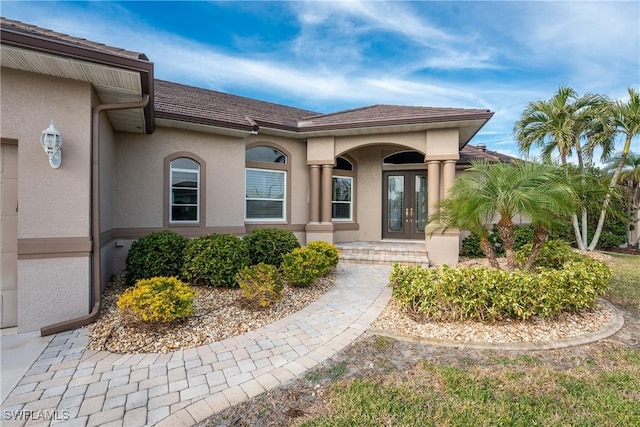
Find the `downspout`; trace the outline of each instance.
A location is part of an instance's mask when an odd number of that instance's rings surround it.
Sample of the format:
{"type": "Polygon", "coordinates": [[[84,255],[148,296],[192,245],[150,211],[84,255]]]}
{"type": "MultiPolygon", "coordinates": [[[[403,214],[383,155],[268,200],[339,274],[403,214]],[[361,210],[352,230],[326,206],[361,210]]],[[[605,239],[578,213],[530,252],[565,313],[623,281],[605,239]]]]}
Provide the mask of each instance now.
{"type": "Polygon", "coordinates": [[[92,235],[92,275],[91,288],[93,296],[93,307],[89,314],[73,319],[46,326],[41,328],[41,336],[45,336],[87,325],[96,320],[100,313],[102,292],[101,285],[101,258],[100,235],[100,208],[99,179],[100,175],[99,150],[100,122],[100,113],[107,111],[143,108],[148,105],[150,98],[149,94],[143,94],[141,101],[128,103],[100,104],[93,108],[92,117],[92,133],[91,150],[92,154],[91,173],[91,209],[92,225],[91,229],[92,235]]]}

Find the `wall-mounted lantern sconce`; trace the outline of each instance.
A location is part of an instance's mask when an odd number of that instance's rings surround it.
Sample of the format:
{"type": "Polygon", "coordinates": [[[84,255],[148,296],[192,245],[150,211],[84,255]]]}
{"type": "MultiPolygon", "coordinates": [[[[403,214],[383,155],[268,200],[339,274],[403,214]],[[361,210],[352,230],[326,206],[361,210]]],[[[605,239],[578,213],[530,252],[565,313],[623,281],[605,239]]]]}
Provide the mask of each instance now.
{"type": "Polygon", "coordinates": [[[59,132],[55,127],[52,119],[49,127],[43,131],[40,140],[41,144],[49,158],[49,163],[52,168],[59,168],[61,164],[61,147],[63,143],[62,138],[59,132]]]}

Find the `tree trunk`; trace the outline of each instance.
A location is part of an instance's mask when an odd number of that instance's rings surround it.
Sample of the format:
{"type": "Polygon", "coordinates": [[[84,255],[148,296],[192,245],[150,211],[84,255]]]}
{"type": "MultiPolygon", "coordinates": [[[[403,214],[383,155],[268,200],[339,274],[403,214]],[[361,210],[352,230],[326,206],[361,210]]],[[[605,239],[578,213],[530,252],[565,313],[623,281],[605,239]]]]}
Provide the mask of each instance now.
{"type": "Polygon", "coordinates": [[[482,250],[485,254],[491,266],[497,269],[500,269],[500,267],[495,254],[493,247],[488,238],[483,236],[484,237],[480,237],[480,246],[482,250]]]}
{"type": "MultiPolygon", "coordinates": [[[[578,165],[582,184],[584,187],[585,181],[585,169],[581,145],[579,136],[576,137],[574,144],[576,148],[576,152],[578,161],[578,165]]],[[[583,207],[581,211],[581,230],[582,244],[578,246],[587,247],[588,243],[588,216],[586,208],[583,207]]]]}
{"type": "Polygon", "coordinates": [[[539,226],[534,227],[534,233],[531,252],[523,268],[528,271],[532,271],[535,260],[537,256],[541,249],[542,245],[548,236],[548,231],[545,227],[539,226]]]}
{"type": "MultiPolygon", "coordinates": [[[[586,250],[586,243],[584,243],[582,238],[582,234],[580,230],[580,226],[578,221],[577,214],[573,213],[572,216],[572,223],[577,246],[578,244],[578,249],[582,250],[586,250]]],[[[561,163],[566,173],[569,177],[569,171],[567,167],[567,163],[566,156],[562,152],[560,153],[561,159],[561,163]]]]}
{"type": "Polygon", "coordinates": [[[510,218],[508,218],[504,221],[501,219],[497,226],[500,235],[503,241],[507,266],[507,271],[514,271],[515,267],[514,250],[513,251],[514,243],[514,225],[510,218]]]}
{"type": "Polygon", "coordinates": [[[586,246],[583,241],[580,229],[580,226],[577,217],[576,213],[572,214],[572,223],[576,240],[577,246],[578,244],[578,249],[582,250],[586,250],[586,246]]]}
{"type": "Polygon", "coordinates": [[[619,162],[610,182],[609,186],[609,190],[605,198],[593,239],[587,250],[593,251],[598,244],[606,216],[606,212],[610,202],[613,190],[617,184],[621,171],[625,164],[628,153],[629,153],[632,135],[627,135],[623,149],[620,158],[619,162]]]}

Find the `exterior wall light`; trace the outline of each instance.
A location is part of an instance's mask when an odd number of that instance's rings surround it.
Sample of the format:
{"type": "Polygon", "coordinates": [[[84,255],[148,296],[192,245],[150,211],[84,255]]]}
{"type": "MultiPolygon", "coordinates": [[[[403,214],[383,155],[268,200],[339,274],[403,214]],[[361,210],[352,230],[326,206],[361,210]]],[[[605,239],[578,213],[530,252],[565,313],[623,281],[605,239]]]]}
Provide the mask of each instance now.
{"type": "Polygon", "coordinates": [[[49,126],[44,132],[43,130],[40,139],[41,144],[49,158],[49,163],[52,168],[59,168],[61,164],[61,148],[63,143],[62,138],[59,132],[55,127],[52,119],[49,126]]]}

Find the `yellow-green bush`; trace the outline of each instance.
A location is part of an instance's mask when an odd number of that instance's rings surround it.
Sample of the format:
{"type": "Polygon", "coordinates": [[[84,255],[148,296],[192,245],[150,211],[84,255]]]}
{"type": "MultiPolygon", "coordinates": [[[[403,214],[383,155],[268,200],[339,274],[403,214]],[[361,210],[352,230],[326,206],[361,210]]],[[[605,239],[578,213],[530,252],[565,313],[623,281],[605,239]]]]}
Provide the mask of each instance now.
{"type": "Polygon", "coordinates": [[[196,293],[191,287],[174,277],[156,277],[149,279],[142,279],[136,282],[135,286],[125,291],[118,299],[117,306],[122,312],[133,314],[139,321],[165,323],[190,316],[193,312],[193,303],[196,293]]]}
{"type": "Polygon", "coordinates": [[[283,283],[281,274],[277,267],[264,263],[259,264],[243,268],[236,276],[236,280],[242,290],[242,294],[244,298],[256,307],[265,308],[270,306],[281,299],[281,294],[283,287],[283,283]]]}
{"type": "Polygon", "coordinates": [[[298,286],[302,287],[311,285],[330,270],[330,263],[327,257],[321,252],[307,248],[297,248],[291,252],[283,255],[283,261],[281,265],[281,269],[284,277],[287,282],[294,286],[298,286]]]}
{"type": "Polygon", "coordinates": [[[427,269],[416,266],[395,265],[390,277],[394,298],[402,305],[414,312],[438,320],[473,319],[491,321],[508,318],[523,320],[533,316],[552,317],[567,311],[573,311],[594,306],[599,298],[606,291],[611,273],[609,267],[602,262],[586,257],[568,261],[559,269],[542,268],[536,273],[520,270],[510,273],[506,271],[482,267],[468,267],[454,268],[449,266],[427,269]]]}
{"type": "Polygon", "coordinates": [[[323,241],[312,241],[307,243],[306,248],[312,250],[314,250],[323,254],[326,256],[329,264],[329,268],[333,269],[338,265],[339,257],[339,251],[336,246],[330,243],[323,241]]]}
{"type": "MultiPolygon", "coordinates": [[[[568,243],[562,240],[551,240],[543,243],[538,254],[534,262],[534,267],[539,268],[546,268],[559,269],[566,263],[570,261],[578,261],[586,257],[575,252],[568,243]]],[[[529,257],[533,245],[529,243],[524,245],[514,253],[515,260],[518,265],[523,266],[529,257]]]]}

